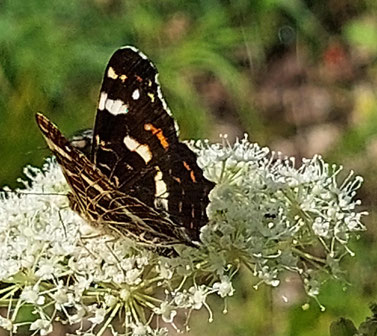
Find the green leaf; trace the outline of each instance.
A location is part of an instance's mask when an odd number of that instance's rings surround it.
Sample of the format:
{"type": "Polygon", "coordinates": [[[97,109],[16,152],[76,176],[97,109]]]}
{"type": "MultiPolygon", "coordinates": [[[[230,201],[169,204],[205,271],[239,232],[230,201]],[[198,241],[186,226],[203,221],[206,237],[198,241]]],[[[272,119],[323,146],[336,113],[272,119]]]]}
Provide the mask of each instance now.
{"type": "Polygon", "coordinates": [[[332,322],[331,326],[330,327],[330,335],[333,336],[352,336],[357,335],[357,330],[352,321],[348,319],[342,318],[341,318],[336,321],[332,322]]]}
{"type": "Polygon", "coordinates": [[[364,322],[360,324],[359,333],[360,336],[376,336],[377,334],[377,314],[376,316],[377,311],[377,307],[376,303],[371,303],[370,308],[373,314],[372,317],[368,317],[364,322]]]}
{"type": "Polygon", "coordinates": [[[353,21],[346,26],[344,31],[345,35],[349,42],[355,46],[361,47],[371,53],[376,54],[377,52],[377,23],[373,20],[359,20],[361,19],[353,21]]]}

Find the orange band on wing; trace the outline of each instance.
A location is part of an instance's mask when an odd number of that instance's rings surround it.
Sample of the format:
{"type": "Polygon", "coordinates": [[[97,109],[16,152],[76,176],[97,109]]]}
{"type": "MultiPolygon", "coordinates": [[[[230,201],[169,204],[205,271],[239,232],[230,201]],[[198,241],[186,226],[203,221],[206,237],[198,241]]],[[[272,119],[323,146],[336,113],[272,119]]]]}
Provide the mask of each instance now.
{"type": "Polygon", "coordinates": [[[167,150],[169,146],[169,144],[166,137],[165,137],[161,128],[157,128],[153,125],[149,123],[144,125],[144,129],[147,131],[151,131],[153,135],[156,135],[162,146],[165,150],[167,150]]]}
{"type": "Polygon", "coordinates": [[[194,172],[186,161],[183,161],[183,164],[187,171],[188,170],[190,172],[190,176],[191,180],[195,183],[197,182],[196,179],[194,172]]]}

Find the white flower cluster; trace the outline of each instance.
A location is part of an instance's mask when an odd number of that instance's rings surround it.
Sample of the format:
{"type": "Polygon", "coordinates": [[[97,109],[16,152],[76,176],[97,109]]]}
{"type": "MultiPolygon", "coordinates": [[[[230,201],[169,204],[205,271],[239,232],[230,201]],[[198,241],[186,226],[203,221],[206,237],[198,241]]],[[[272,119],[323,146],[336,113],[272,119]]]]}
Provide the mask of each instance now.
{"type": "Polygon", "coordinates": [[[365,229],[359,218],[366,213],[355,211],[360,202],[353,199],[363,179],[350,175],[339,185],[337,181],[341,169],[327,164],[318,156],[304,162],[297,169],[292,158],[286,159],[248,142],[246,138],[231,145],[225,142],[211,145],[206,142],[190,143],[198,155],[198,163],[204,170],[206,177],[217,183],[210,195],[211,202],[207,210],[211,221],[201,231],[202,244],[199,249],[177,246],[178,257],[168,258],[144,249],[127,239],[116,240],[93,231],[69,206],[66,194],[69,189],[55,160],[47,160],[42,170],[30,167],[24,169],[28,179],[24,189],[13,192],[6,190],[0,196],[0,305],[8,307],[8,316],[0,316],[0,327],[14,333],[25,327],[42,335],[50,333],[56,320],[74,326],[72,333],[76,335],[101,335],[108,329],[115,335],[168,335],[167,325],[177,329],[176,316],[185,317],[187,329],[191,312],[206,308],[212,321],[212,312],[206,301],[209,295],[217,295],[225,300],[235,292],[231,281],[241,266],[248,268],[256,278],[257,285],[263,283],[278,287],[282,271],[293,271],[301,276],[309,294],[315,296],[319,292],[320,276],[339,276],[339,262],[344,255],[351,253],[347,246],[350,238],[365,229]],[[18,313],[25,307],[31,307],[34,318],[29,321],[22,321],[18,313]],[[319,256],[313,255],[308,251],[317,251],[319,256]]]}

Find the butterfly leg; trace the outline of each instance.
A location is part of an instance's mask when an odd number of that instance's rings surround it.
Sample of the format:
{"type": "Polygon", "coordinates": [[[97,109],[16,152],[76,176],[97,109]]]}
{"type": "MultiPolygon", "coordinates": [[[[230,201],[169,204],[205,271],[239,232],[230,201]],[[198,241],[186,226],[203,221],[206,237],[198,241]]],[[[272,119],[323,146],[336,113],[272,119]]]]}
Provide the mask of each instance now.
{"type": "Polygon", "coordinates": [[[79,239],[82,247],[94,258],[97,257],[92,253],[94,252],[90,251],[86,245],[85,241],[91,239],[102,237],[102,235],[98,234],[94,235],[82,236],[80,235],[79,239]]]}
{"type": "Polygon", "coordinates": [[[61,212],[59,209],[58,214],[59,220],[62,226],[65,238],[67,238],[67,232],[66,227],[63,220],[62,219],[61,212]]]}
{"type": "Polygon", "coordinates": [[[110,245],[111,243],[115,242],[120,238],[111,238],[113,239],[106,240],[105,243],[106,246],[109,251],[119,265],[120,265],[120,261],[116,255],[115,254],[113,250],[110,245]]]}

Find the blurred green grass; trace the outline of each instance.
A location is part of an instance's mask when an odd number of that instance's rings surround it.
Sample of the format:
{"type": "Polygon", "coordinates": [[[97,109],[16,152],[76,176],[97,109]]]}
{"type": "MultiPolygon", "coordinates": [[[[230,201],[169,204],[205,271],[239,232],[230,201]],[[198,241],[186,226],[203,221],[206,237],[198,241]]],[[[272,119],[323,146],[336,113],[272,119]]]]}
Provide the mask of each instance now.
{"type": "Polygon", "coordinates": [[[216,138],[219,132],[228,132],[231,138],[248,131],[252,140],[298,157],[307,156],[319,151],[331,162],[338,162],[364,176],[366,181],[359,196],[372,215],[366,220],[369,231],[353,246],[357,256],[346,260],[347,278],[351,284],[345,292],[341,284],[334,282],[325,284],[320,298],[327,311],[321,312],[315,301],[310,301],[310,310],[304,311],[300,308],[307,300],[299,283],[285,287],[288,293],[299,293],[286,304],[281,304],[282,292],[263,287],[254,291],[249,275],[244,273],[237,280],[235,296],[229,300],[229,313],[223,316],[222,307],[218,306],[213,323],[209,324],[206,312],[194,315],[192,335],[224,335],[328,335],[329,323],[340,316],[350,317],[358,324],[368,315],[368,303],[376,299],[377,261],[375,211],[377,183],[377,38],[376,34],[377,6],[373,0],[306,1],[300,0],[236,1],[189,1],[176,0],[152,1],[90,0],[48,2],[41,0],[5,0],[0,2],[0,151],[1,155],[0,186],[15,186],[25,164],[40,165],[48,154],[34,120],[34,115],[38,110],[52,118],[66,134],[92,126],[103,71],[112,52],[122,45],[135,45],[148,55],[158,67],[163,91],[181,129],[182,138],[216,138]]]}

